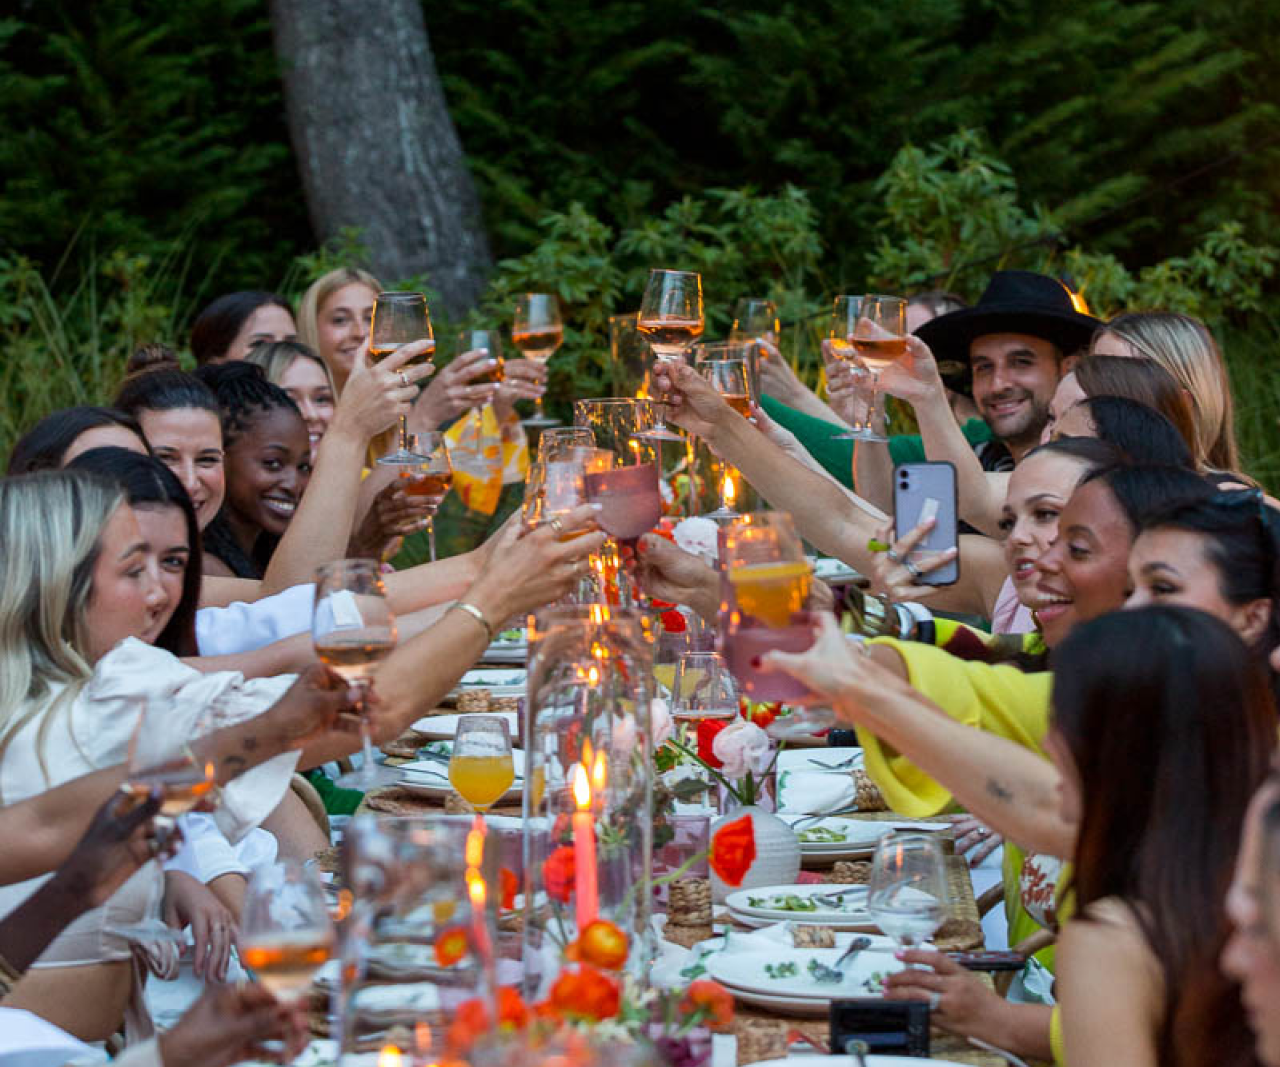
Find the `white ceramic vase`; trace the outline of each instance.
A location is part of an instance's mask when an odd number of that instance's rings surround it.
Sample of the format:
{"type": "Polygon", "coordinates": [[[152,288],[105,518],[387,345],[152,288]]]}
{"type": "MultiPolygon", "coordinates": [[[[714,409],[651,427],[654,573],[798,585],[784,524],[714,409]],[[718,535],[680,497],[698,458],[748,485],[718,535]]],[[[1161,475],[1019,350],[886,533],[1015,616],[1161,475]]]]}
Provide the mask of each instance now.
{"type": "Polygon", "coordinates": [[[713,902],[723,903],[727,895],[740,889],[796,883],[800,867],[800,848],[797,835],[788,823],[771,813],[753,805],[733,809],[715,821],[710,829],[710,838],[713,843],[718,829],[746,816],[752,818],[756,856],[738,885],[732,886],[722,881],[712,868],[710,876],[713,902]]]}

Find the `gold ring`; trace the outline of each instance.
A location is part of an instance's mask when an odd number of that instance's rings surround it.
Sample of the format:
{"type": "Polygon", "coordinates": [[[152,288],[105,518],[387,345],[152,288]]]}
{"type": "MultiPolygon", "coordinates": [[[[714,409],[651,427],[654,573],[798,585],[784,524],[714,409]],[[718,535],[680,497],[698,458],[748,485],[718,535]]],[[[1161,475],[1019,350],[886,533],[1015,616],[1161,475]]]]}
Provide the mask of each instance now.
{"type": "Polygon", "coordinates": [[[561,519],[557,515],[549,520],[549,524],[558,536],[563,533],[563,524],[561,519]]]}

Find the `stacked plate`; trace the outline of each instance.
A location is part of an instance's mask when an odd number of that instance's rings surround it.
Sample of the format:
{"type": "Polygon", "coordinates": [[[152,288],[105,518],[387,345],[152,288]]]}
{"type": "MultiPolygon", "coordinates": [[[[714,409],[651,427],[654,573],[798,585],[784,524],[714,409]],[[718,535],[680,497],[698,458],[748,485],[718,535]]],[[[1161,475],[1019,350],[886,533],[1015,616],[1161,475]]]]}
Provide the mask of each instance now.
{"type": "MultiPolygon", "coordinates": [[[[462,715],[456,714],[427,716],[413,723],[413,729],[431,740],[445,740],[452,741],[456,735],[458,722],[462,715]]],[[[513,746],[519,746],[521,738],[517,712],[488,712],[484,714],[499,715],[507,720],[509,732],[513,746]]]]}
{"type": "Polygon", "coordinates": [[[729,895],[725,902],[731,917],[744,925],[757,928],[788,921],[829,926],[840,931],[879,932],[866,909],[868,887],[809,883],[772,886],[737,891],[729,895]]]}
{"type": "Polygon", "coordinates": [[[480,659],[486,663],[523,665],[528,659],[528,642],[524,627],[503,632],[490,644],[480,659]]]}
{"type": "Polygon", "coordinates": [[[486,689],[494,696],[510,696],[523,697],[525,693],[527,674],[527,670],[520,668],[477,668],[466,672],[447,697],[454,698],[469,690],[486,689]]]}
{"type": "Polygon", "coordinates": [[[873,855],[879,839],[892,830],[892,826],[882,821],[838,816],[819,817],[795,815],[783,812],[778,816],[793,825],[799,839],[802,861],[805,866],[825,866],[842,860],[867,859],[873,855]]]}
{"type": "Polygon", "coordinates": [[[834,949],[798,949],[765,940],[762,935],[750,935],[725,949],[705,958],[707,975],[724,986],[740,1001],[789,1015],[806,1016],[827,1016],[831,1000],[880,996],[885,975],[905,968],[893,955],[895,944],[886,937],[871,937],[871,945],[835,968],[856,933],[837,933],[834,949]],[[760,937],[758,944],[751,944],[750,937],[760,937]]]}

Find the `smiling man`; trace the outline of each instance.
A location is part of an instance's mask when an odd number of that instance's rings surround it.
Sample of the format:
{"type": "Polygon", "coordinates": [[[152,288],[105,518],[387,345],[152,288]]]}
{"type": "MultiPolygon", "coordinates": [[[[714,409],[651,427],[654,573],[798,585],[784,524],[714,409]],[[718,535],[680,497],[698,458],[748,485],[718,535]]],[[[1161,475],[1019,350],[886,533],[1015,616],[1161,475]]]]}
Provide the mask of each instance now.
{"type": "Polygon", "coordinates": [[[1049,402],[1064,370],[1064,361],[1087,346],[1100,321],[1075,309],[1070,291],[1053,277],[1022,271],[1003,271],[995,273],[979,301],[973,306],[938,317],[922,325],[915,333],[928,345],[937,361],[965,361],[971,366],[973,399],[985,421],[1016,461],[1037,444],[1047,419],[1049,402]]]}

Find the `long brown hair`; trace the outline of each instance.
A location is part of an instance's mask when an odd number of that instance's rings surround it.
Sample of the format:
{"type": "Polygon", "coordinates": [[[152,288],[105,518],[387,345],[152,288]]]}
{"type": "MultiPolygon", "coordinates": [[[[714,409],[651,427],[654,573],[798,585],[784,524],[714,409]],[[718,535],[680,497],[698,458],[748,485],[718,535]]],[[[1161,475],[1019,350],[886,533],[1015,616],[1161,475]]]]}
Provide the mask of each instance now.
{"type": "Polygon", "coordinates": [[[1192,608],[1153,607],[1107,615],[1078,627],[1055,654],[1054,724],[1077,768],[1084,809],[1077,838],[1073,884],[1082,921],[1090,921],[1090,905],[1110,898],[1128,905],[1160,966],[1164,981],[1165,1010],[1159,1037],[1159,1063],[1170,1065],[1255,1063],[1237,988],[1219,970],[1216,962],[1227,933],[1224,905],[1247,805],[1266,773],[1276,738],[1276,713],[1263,667],[1225,623],[1192,608]]]}
{"type": "Polygon", "coordinates": [[[1175,427],[1194,457],[1197,468],[1204,468],[1206,459],[1199,442],[1192,409],[1185,393],[1174,377],[1162,366],[1151,359],[1099,355],[1085,357],[1076,364],[1074,372],[1081,387],[1088,397],[1115,396],[1127,398],[1144,404],[1163,414],[1175,427]]]}

